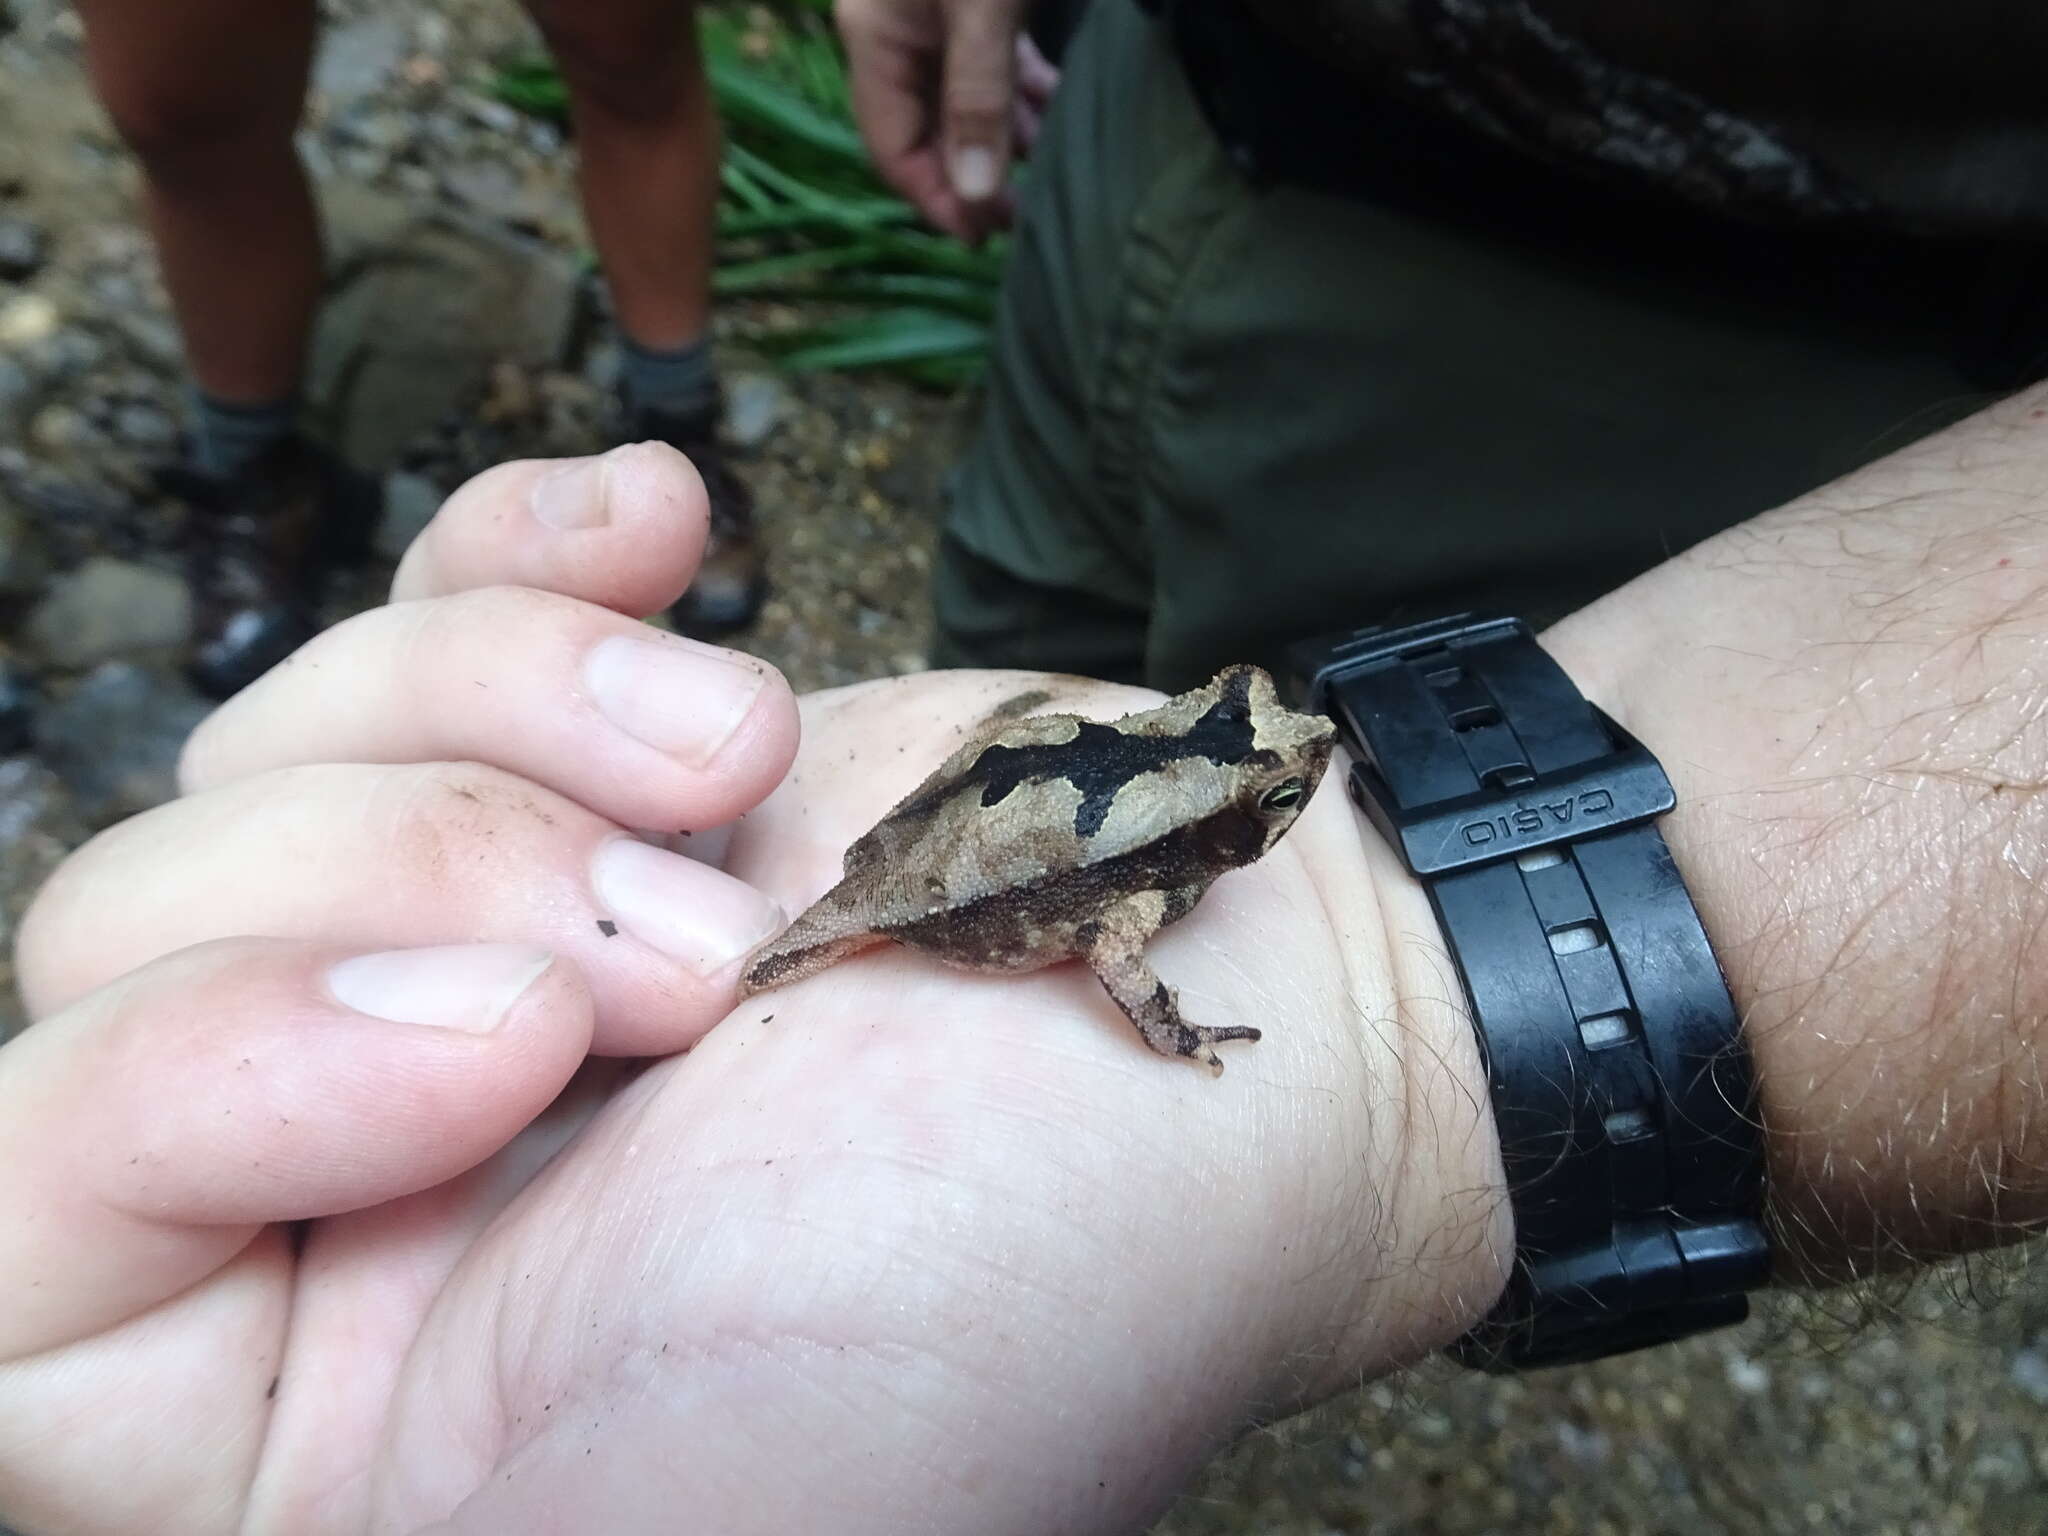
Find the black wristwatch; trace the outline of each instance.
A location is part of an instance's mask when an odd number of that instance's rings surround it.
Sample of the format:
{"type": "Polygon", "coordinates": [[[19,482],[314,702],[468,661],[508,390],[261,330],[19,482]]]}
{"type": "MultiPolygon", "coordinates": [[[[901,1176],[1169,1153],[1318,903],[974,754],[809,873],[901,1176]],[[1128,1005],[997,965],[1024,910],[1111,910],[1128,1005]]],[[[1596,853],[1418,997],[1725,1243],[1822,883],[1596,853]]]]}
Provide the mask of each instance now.
{"type": "Polygon", "coordinates": [[[1496,1371],[1591,1360],[1736,1322],[1748,1315],[1747,1293],[1768,1281],[1771,1251],[1762,1218],[1764,1158],[1753,1071],[1729,991],[1655,820],[1675,804],[1670,784],[1654,756],[1584,698],[1519,619],[1462,616],[1409,627],[1369,629],[1296,647],[1293,671],[1306,707],[1330,714],[1355,758],[1348,790],[1428,890],[1465,990],[1487,1069],[1516,1228],[1515,1272],[1501,1304],[1451,1351],[1465,1363],[1496,1371]]]}

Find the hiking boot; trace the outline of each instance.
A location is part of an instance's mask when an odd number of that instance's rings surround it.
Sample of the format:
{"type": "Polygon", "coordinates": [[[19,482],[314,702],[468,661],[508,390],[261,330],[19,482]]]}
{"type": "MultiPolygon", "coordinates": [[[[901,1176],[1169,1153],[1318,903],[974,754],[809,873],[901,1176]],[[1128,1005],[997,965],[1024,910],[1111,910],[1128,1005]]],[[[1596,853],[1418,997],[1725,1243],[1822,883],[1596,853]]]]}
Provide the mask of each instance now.
{"type": "Polygon", "coordinates": [[[687,416],[645,409],[630,418],[629,441],[657,440],[671,445],[688,457],[704,482],[709,502],[709,529],[703,559],[693,584],[669,611],[676,631],[700,639],[719,639],[747,626],[757,617],[767,592],[764,552],[756,530],[752,494],[732,467],[717,434],[718,408],[687,416]]]}
{"type": "Polygon", "coordinates": [[[380,487],[304,437],[294,434],[281,439],[236,475],[214,475],[187,464],[162,469],[157,477],[161,489],[185,503],[189,511],[188,579],[194,601],[194,634],[186,669],[196,688],[219,700],[238,692],[301,646],[317,631],[317,608],[327,576],[342,564],[361,559],[367,551],[380,508],[380,487]]]}

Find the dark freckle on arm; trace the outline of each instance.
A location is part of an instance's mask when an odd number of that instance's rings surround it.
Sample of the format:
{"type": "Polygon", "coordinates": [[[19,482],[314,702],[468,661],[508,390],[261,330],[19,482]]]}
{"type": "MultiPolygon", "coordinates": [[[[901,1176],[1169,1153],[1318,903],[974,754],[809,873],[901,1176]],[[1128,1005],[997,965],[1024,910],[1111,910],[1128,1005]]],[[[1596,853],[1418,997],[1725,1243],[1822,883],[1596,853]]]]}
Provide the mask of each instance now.
{"type": "Polygon", "coordinates": [[[596,923],[598,930],[604,937],[609,938],[616,936],[618,929],[616,923],[607,919],[599,919],[596,923]]]}

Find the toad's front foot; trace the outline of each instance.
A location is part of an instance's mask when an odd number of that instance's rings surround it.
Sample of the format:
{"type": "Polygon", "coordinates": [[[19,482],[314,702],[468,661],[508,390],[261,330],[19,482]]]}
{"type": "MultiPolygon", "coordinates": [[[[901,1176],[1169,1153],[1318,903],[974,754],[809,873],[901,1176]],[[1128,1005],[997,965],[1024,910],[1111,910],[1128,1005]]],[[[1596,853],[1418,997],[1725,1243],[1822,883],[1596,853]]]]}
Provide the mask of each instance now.
{"type": "Polygon", "coordinates": [[[1101,918],[1083,925],[1078,933],[1082,955],[1121,1010],[1128,1016],[1150,1048],[1163,1055],[1194,1060],[1220,1076],[1224,1065],[1212,1047],[1218,1043],[1259,1040],[1261,1031],[1248,1025],[1211,1028],[1190,1024],[1181,1015],[1176,992],[1159,979],[1144,959],[1143,944],[1158,928],[1166,903],[1133,898],[1110,908],[1101,918]]]}

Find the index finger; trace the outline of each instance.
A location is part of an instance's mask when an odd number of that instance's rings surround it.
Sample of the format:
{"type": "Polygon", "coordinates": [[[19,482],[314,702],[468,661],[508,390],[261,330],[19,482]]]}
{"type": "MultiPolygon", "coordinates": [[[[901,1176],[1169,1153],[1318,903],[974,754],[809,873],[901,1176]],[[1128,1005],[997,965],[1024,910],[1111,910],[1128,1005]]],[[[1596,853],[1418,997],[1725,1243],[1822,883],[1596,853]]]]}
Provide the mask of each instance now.
{"type": "Polygon", "coordinates": [[[391,601],[441,596],[482,587],[518,585],[574,597],[638,618],[660,611],[678,598],[698,569],[708,522],[708,503],[702,480],[684,455],[666,444],[645,441],[582,459],[513,461],[485,471],[455,491],[407,552],[393,580],[391,601]]]}
{"type": "Polygon", "coordinates": [[[935,53],[878,37],[856,26],[842,26],[854,116],[881,177],[935,226],[962,239],[972,237],[965,206],[948,181],[939,153],[936,99],[938,60],[935,53]]]}

